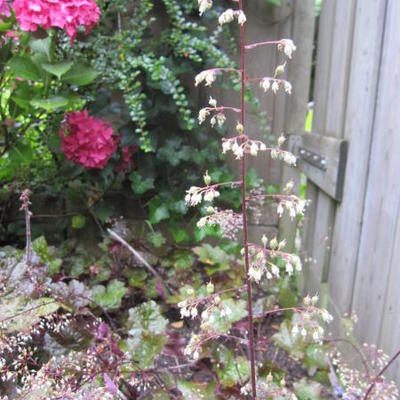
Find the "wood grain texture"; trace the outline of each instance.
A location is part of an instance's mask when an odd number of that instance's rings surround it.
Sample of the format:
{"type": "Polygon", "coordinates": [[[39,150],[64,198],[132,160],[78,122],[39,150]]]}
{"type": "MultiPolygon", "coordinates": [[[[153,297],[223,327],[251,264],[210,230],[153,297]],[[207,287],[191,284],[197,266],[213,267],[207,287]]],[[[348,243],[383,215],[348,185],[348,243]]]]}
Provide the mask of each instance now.
{"type": "MultiPolygon", "coordinates": [[[[293,7],[292,26],[291,37],[297,45],[297,49],[293,59],[289,65],[289,79],[293,87],[293,94],[287,99],[287,108],[285,126],[285,133],[303,133],[304,129],[304,122],[306,118],[311,74],[314,31],[314,25],[315,21],[314,12],[314,0],[296,0],[293,7]]],[[[297,229],[297,221],[291,219],[286,213],[280,220],[279,229],[280,237],[286,239],[287,243],[287,251],[291,252],[295,250],[295,241],[297,229]]],[[[293,181],[295,185],[293,192],[299,194],[300,178],[300,174],[299,170],[282,164],[282,188],[288,181],[293,181]]]]}
{"type": "MultiPolygon", "coordinates": [[[[386,297],[390,278],[390,269],[395,267],[398,271],[399,265],[392,265],[393,255],[400,244],[395,242],[397,225],[396,214],[399,208],[400,196],[399,174],[400,166],[400,137],[399,133],[400,121],[400,114],[398,110],[398,89],[400,85],[400,64],[397,59],[395,63],[392,55],[400,53],[400,36],[398,30],[398,19],[400,15],[400,1],[388,1],[385,28],[384,41],[378,91],[376,114],[373,130],[373,136],[366,196],[357,267],[357,274],[353,296],[353,306],[361,318],[357,327],[357,333],[363,340],[373,343],[378,341],[380,326],[383,321],[384,305],[392,301],[386,297]]],[[[395,331],[384,333],[393,338],[395,331]]]]}
{"type": "Polygon", "coordinates": [[[385,14],[386,0],[375,0],[367,3],[361,1],[357,3],[354,33],[354,44],[352,54],[352,64],[349,82],[348,99],[344,129],[344,136],[349,144],[342,202],[337,206],[332,244],[332,249],[329,276],[329,289],[338,315],[350,312],[351,300],[356,271],[358,248],[361,232],[371,144],[376,103],[377,88],[385,14]],[[359,107],[362,102],[362,113],[359,107]]]}

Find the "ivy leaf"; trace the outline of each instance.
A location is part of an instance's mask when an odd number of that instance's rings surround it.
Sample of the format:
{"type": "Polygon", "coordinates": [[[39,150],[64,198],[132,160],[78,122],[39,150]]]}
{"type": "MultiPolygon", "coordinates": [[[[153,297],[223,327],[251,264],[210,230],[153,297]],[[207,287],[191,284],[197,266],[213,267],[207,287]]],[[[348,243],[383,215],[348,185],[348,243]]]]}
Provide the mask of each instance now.
{"type": "Polygon", "coordinates": [[[85,86],[91,84],[96,78],[99,74],[99,72],[92,68],[88,66],[81,64],[76,64],[71,68],[70,68],[68,72],[63,75],[62,80],[66,83],[73,85],[81,86],[85,86]]]}
{"type": "Polygon", "coordinates": [[[36,65],[32,61],[29,57],[23,56],[15,56],[9,61],[9,66],[16,77],[19,77],[28,80],[34,80],[36,81],[41,79],[40,71],[36,65]]]}
{"type": "Polygon", "coordinates": [[[149,206],[149,219],[151,224],[156,224],[165,219],[169,218],[170,214],[169,213],[167,204],[157,197],[155,197],[150,201],[149,206]]]}
{"type": "Polygon", "coordinates": [[[134,172],[129,175],[129,178],[131,182],[131,187],[134,193],[137,194],[143,194],[149,190],[154,188],[154,178],[150,177],[145,178],[141,176],[138,172],[134,172]]]}
{"type": "Polygon", "coordinates": [[[34,99],[30,101],[30,104],[35,107],[43,108],[47,111],[53,111],[57,109],[62,109],[69,105],[69,99],[62,96],[54,96],[46,99],[34,99]]]}
{"type": "Polygon", "coordinates": [[[50,73],[54,75],[59,79],[70,70],[73,65],[73,62],[69,61],[62,61],[60,62],[51,64],[47,63],[42,64],[43,69],[50,73]]]}
{"type": "Polygon", "coordinates": [[[107,288],[102,285],[97,285],[92,288],[93,300],[102,307],[107,310],[116,309],[120,307],[121,301],[123,297],[124,297],[128,290],[125,286],[123,282],[117,280],[113,280],[108,284],[107,288]]]}

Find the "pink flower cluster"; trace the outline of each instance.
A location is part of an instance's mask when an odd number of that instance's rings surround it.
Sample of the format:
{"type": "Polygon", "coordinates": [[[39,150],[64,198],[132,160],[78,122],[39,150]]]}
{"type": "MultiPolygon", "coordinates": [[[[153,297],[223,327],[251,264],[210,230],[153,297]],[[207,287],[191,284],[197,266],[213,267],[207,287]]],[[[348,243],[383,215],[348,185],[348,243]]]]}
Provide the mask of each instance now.
{"type": "Polygon", "coordinates": [[[61,140],[61,147],[67,159],[77,164],[81,164],[87,168],[92,168],[103,169],[106,165],[112,155],[116,151],[119,141],[119,136],[115,135],[113,128],[107,123],[100,119],[88,116],[88,112],[84,109],[83,111],[67,113],[65,122],[62,125],[59,133],[61,140]]]}
{"type": "Polygon", "coordinates": [[[74,40],[79,26],[85,26],[86,35],[98,23],[100,15],[100,9],[94,0],[14,0],[12,6],[15,11],[16,18],[22,31],[36,31],[39,25],[45,29],[56,28],[65,29],[67,35],[71,37],[71,44],[74,40]]]}
{"type": "Polygon", "coordinates": [[[9,7],[8,0],[0,0],[0,18],[4,17],[7,18],[11,15],[9,7]]]}

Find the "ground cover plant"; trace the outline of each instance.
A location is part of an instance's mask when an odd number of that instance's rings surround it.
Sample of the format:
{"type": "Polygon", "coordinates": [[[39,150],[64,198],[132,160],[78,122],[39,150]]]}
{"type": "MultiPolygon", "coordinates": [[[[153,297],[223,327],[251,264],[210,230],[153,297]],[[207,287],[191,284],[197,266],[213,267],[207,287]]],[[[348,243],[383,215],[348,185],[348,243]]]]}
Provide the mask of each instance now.
{"type": "Polygon", "coordinates": [[[233,75],[232,84],[238,87],[237,95],[228,106],[211,97],[198,114],[199,125],[207,121],[219,131],[212,141],[189,117],[184,89],[172,74],[171,60],[146,51],[148,22],[152,19],[153,3],[144,1],[134,9],[134,20],[140,28],[132,32],[123,17],[131,11],[125,1],[97,5],[93,0],[38,1],[1,3],[5,31],[18,26],[18,40],[14,33],[3,36],[6,55],[2,123],[7,141],[2,160],[8,184],[17,194],[24,236],[24,249],[4,245],[0,250],[0,399],[316,399],[343,398],[394,399],[399,396],[395,384],[384,379],[382,374],[394,362],[372,345],[359,346],[351,334],[355,316],[346,319],[346,338],[335,338],[327,334],[332,317],[320,304],[318,294],[299,295],[294,277],[303,269],[299,255],[285,252],[285,238],[261,236],[256,244],[248,241],[247,213],[257,213],[264,202],[273,203],[279,216],[287,213],[293,218],[302,218],[308,202],[294,194],[292,181],[284,185],[280,194],[276,189],[265,185],[245,169],[249,157],[268,156],[295,166],[296,158],[285,149],[285,135],[280,135],[276,142],[265,143],[247,132],[245,106],[253,85],[259,85],[269,96],[281,91],[291,95],[292,84],[282,77],[286,66],[295,55],[296,46],[289,38],[247,44],[245,34],[247,19],[241,0],[217,12],[220,33],[229,24],[240,32],[240,65],[233,64],[218,47],[215,35],[183,17],[197,6],[201,16],[214,12],[212,0],[203,0],[183,6],[170,0],[162,2],[174,28],[163,31],[162,44],[169,43],[175,62],[181,56],[206,67],[194,77],[194,86],[218,84],[220,74],[233,75]],[[85,198],[85,212],[59,216],[57,223],[67,220],[76,229],[84,226],[86,217],[93,214],[102,234],[96,250],[89,250],[71,235],[56,246],[50,245],[44,236],[33,235],[35,191],[56,183],[35,172],[45,161],[55,175],[72,168],[57,189],[76,188],[85,198]],[[176,105],[167,112],[173,114],[178,110],[177,131],[196,130],[204,159],[194,165],[207,165],[202,177],[182,175],[178,170],[189,166],[196,150],[173,136],[157,147],[159,117],[162,110],[150,117],[145,92],[162,91],[161,110],[165,105],[165,94],[176,105]],[[148,219],[142,230],[132,230],[127,220],[109,213],[104,191],[127,178],[141,201],[148,201],[148,219]],[[129,128],[136,127],[135,136],[93,112],[107,87],[81,90],[96,80],[99,70],[110,86],[118,89],[118,101],[129,109],[129,128]],[[246,74],[246,52],[260,50],[265,46],[275,46],[282,58],[271,75],[253,79],[246,74]],[[134,155],[150,153],[145,166],[167,158],[173,178],[181,181],[172,195],[161,185],[162,178],[142,176],[134,155]],[[229,153],[242,165],[239,180],[224,166],[210,168],[210,162],[222,160],[229,153]],[[110,16],[118,31],[111,38],[108,26],[95,28],[102,12],[110,16]],[[197,219],[189,228],[175,227],[180,213],[197,219]],[[79,45],[79,27],[83,25],[90,36],[79,45]],[[58,139],[59,151],[51,150],[47,134],[58,139]],[[234,132],[222,130],[228,118],[235,120],[234,132]],[[75,63],[93,52],[92,66],[75,63]],[[205,34],[201,41],[193,41],[192,32],[205,34]],[[21,157],[24,146],[37,155],[21,157]],[[211,59],[204,63],[197,58],[211,53],[211,59]],[[169,237],[158,223],[165,220],[169,237]],[[215,57],[222,65],[207,65],[215,57]],[[202,241],[211,231],[214,240],[202,241]],[[12,117],[15,106],[22,108],[12,117]]]}

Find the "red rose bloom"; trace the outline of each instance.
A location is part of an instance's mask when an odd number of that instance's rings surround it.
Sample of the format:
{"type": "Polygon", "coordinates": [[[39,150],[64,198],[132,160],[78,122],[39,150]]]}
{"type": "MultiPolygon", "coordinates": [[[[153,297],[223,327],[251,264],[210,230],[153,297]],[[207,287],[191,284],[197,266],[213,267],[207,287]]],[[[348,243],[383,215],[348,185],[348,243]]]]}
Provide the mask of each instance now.
{"type": "Polygon", "coordinates": [[[119,136],[115,135],[113,128],[103,120],[88,116],[87,110],[68,113],[65,121],[62,125],[59,133],[61,140],[61,147],[67,159],[77,164],[81,164],[87,168],[92,168],[103,169],[106,165],[112,155],[116,150],[119,142],[119,136]]]}

